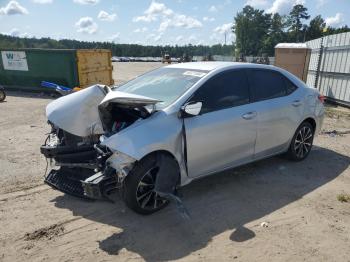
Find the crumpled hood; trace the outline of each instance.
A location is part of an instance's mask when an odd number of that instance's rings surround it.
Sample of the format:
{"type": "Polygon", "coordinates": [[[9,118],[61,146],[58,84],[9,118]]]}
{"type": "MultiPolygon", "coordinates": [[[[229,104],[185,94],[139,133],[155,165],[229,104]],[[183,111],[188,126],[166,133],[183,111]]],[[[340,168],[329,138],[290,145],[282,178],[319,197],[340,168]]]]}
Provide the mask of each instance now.
{"type": "Polygon", "coordinates": [[[111,102],[120,104],[124,105],[128,105],[136,107],[139,106],[143,106],[156,104],[157,103],[162,101],[144,96],[129,93],[121,92],[116,90],[108,93],[105,97],[100,104],[100,106],[106,106],[111,102]]]}
{"type": "Polygon", "coordinates": [[[83,137],[91,135],[93,130],[93,134],[103,134],[104,132],[102,123],[99,116],[99,111],[98,107],[101,106],[106,107],[110,103],[116,103],[125,105],[129,105],[133,107],[151,105],[161,101],[143,96],[117,91],[111,91],[107,93],[107,95],[103,85],[95,85],[77,92],[58,98],[47,105],[46,110],[46,115],[49,121],[58,127],[72,134],[83,137]]]}

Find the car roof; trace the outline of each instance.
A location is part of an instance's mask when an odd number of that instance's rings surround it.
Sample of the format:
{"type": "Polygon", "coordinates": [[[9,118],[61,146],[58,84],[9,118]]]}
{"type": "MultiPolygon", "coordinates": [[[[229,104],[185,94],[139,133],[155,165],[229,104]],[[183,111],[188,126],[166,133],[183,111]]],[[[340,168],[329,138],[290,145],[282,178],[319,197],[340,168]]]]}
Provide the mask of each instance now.
{"type": "Polygon", "coordinates": [[[211,62],[193,62],[183,63],[173,64],[165,67],[170,68],[176,68],[194,70],[201,70],[210,71],[218,69],[231,68],[267,68],[272,69],[270,68],[275,68],[274,66],[259,64],[248,63],[236,62],[213,62],[209,61],[211,62]]]}

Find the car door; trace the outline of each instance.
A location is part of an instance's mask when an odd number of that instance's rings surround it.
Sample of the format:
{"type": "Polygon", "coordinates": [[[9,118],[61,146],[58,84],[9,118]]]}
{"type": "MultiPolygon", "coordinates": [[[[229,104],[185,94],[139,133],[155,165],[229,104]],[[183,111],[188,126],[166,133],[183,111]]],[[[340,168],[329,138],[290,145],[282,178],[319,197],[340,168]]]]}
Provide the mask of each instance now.
{"type": "Polygon", "coordinates": [[[254,158],[260,158],[275,154],[284,151],[288,148],[290,140],[302,118],[304,109],[304,104],[302,92],[288,79],[283,75],[277,71],[264,69],[252,69],[248,72],[253,104],[257,112],[257,135],[254,158]]]}
{"type": "Polygon", "coordinates": [[[205,83],[197,90],[189,101],[192,102],[202,102],[202,108],[200,114],[196,116],[184,119],[187,145],[187,160],[189,176],[196,177],[204,175],[251,160],[253,156],[256,136],[256,113],[253,107],[249,104],[250,100],[248,81],[244,70],[231,70],[220,73],[209,80],[205,83]]]}

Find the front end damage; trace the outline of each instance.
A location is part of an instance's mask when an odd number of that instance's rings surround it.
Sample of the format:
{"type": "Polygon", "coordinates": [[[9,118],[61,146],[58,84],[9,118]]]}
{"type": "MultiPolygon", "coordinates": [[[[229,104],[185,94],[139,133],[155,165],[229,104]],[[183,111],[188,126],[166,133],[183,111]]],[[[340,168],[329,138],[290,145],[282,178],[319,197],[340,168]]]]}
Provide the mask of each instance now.
{"type": "Polygon", "coordinates": [[[153,105],[159,101],[146,97],[129,94],[111,90],[107,86],[95,85],[79,92],[57,99],[48,105],[46,111],[48,122],[51,126],[51,131],[41,148],[41,153],[50,161],[52,169],[45,178],[45,182],[52,187],[66,193],[83,198],[94,199],[109,199],[112,192],[122,187],[124,179],[132,168],[136,159],[102,145],[102,141],[122,131],[137,122],[147,118],[153,113],[154,109],[153,105]]]}
{"type": "Polygon", "coordinates": [[[60,129],[53,127],[51,133],[49,134],[45,144],[41,148],[41,153],[47,158],[53,167],[45,178],[45,182],[54,188],[66,193],[79,197],[93,199],[109,199],[110,194],[121,186],[122,182],[118,175],[117,170],[107,164],[107,159],[114,155],[108,148],[101,146],[96,138],[82,139],[66,132],[60,129]]]}

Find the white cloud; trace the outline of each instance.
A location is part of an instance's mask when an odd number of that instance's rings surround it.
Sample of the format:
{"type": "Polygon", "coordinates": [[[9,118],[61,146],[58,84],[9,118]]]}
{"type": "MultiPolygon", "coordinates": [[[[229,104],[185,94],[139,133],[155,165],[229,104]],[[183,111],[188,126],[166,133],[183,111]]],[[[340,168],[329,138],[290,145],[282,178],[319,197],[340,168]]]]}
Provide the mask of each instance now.
{"type": "Polygon", "coordinates": [[[162,39],[163,33],[160,33],[157,35],[153,33],[149,34],[148,34],[146,38],[146,42],[151,44],[152,43],[158,42],[162,39]]]}
{"type": "Polygon", "coordinates": [[[211,7],[207,10],[210,12],[217,12],[218,10],[219,9],[215,6],[214,5],[210,6],[211,7]]]}
{"type": "Polygon", "coordinates": [[[266,0],[247,0],[247,3],[246,1],[245,5],[249,5],[256,8],[263,8],[265,7],[270,3],[266,0]]]}
{"type": "Polygon", "coordinates": [[[114,13],[110,14],[108,12],[101,10],[98,15],[97,17],[99,17],[97,18],[103,21],[107,21],[111,22],[115,20],[117,17],[118,16],[114,13]]]}
{"type": "Polygon", "coordinates": [[[300,4],[305,4],[305,1],[303,0],[275,0],[272,5],[266,12],[269,13],[278,13],[282,15],[285,15],[289,13],[295,5],[300,4]]]}
{"type": "Polygon", "coordinates": [[[108,41],[115,42],[119,41],[120,37],[120,33],[119,32],[107,38],[108,41]]]}
{"type": "Polygon", "coordinates": [[[32,2],[39,4],[49,4],[53,3],[53,0],[32,0],[32,2]]]}
{"type": "Polygon", "coordinates": [[[141,27],[143,28],[138,28],[133,31],[135,33],[143,33],[149,30],[148,29],[147,27],[141,27]]]}
{"type": "Polygon", "coordinates": [[[333,17],[327,17],[325,20],[325,22],[327,26],[336,27],[340,26],[344,21],[344,15],[341,13],[335,13],[337,14],[333,17]]]}
{"type": "Polygon", "coordinates": [[[80,4],[86,5],[87,4],[95,5],[96,4],[100,1],[98,0],[73,0],[73,2],[80,4]]]}
{"type": "Polygon", "coordinates": [[[144,15],[136,17],[132,20],[135,22],[150,22],[154,21],[161,20],[158,31],[163,32],[169,28],[174,27],[181,27],[189,29],[202,27],[202,23],[198,20],[190,16],[182,14],[176,13],[172,10],[168,8],[165,4],[159,2],[153,1],[146,11],[145,10],[144,15]]]}
{"type": "Polygon", "coordinates": [[[158,34],[160,35],[155,36],[154,40],[156,41],[154,42],[159,42],[162,38],[162,34],[158,34]]]}
{"type": "Polygon", "coordinates": [[[25,32],[26,33],[21,33],[19,29],[15,28],[12,29],[8,32],[1,32],[1,34],[12,36],[17,37],[30,37],[30,35],[29,34],[25,32]]]}
{"type": "Polygon", "coordinates": [[[27,9],[22,6],[16,1],[11,1],[5,6],[0,8],[0,15],[9,15],[24,14],[28,14],[28,13],[27,9]]]}
{"type": "Polygon", "coordinates": [[[152,2],[146,11],[145,11],[143,16],[139,16],[134,18],[133,21],[135,22],[144,21],[142,22],[147,22],[156,21],[158,18],[158,16],[169,16],[173,14],[173,11],[165,6],[165,4],[154,1],[152,1],[152,2]]]}
{"type": "Polygon", "coordinates": [[[226,43],[229,43],[233,41],[235,36],[232,32],[232,28],[233,24],[231,23],[226,23],[213,29],[213,34],[211,34],[210,39],[211,41],[212,39],[212,43],[220,43],[224,44],[225,42],[225,36],[226,38],[226,43]]]}
{"type": "Polygon", "coordinates": [[[202,27],[202,23],[198,20],[192,17],[180,14],[175,14],[173,17],[166,19],[163,20],[160,25],[158,31],[163,32],[167,29],[173,27],[182,27],[188,29],[190,29],[202,27]]]}
{"type": "Polygon", "coordinates": [[[20,36],[20,33],[19,29],[15,28],[14,28],[10,30],[11,31],[7,33],[8,35],[13,36],[20,36]]]}
{"type": "Polygon", "coordinates": [[[175,42],[179,42],[183,40],[185,38],[181,35],[180,35],[178,36],[177,36],[175,40],[177,41],[175,42]]]}
{"type": "Polygon", "coordinates": [[[22,33],[21,32],[20,37],[26,38],[30,38],[31,36],[29,33],[25,32],[26,33],[22,33]]]}
{"type": "Polygon", "coordinates": [[[77,21],[75,25],[77,28],[77,32],[83,33],[92,34],[96,33],[98,29],[98,25],[94,22],[93,18],[89,17],[81,17],[78,22],[77,21]]]}
{"type": "Polygon", "coordinates": [[[211,17],[203,17],[202,20],[206,22],[211,22],[215,21],[215,18],[211,17]]]}
{"type": "Polygon", "coordinates": [[[223,34],[230,32],[231,32],[232,24],[233,23],[226,23],[228,24],[224,24],[215,28],[213,31],[216,33],[223,34]]]}

